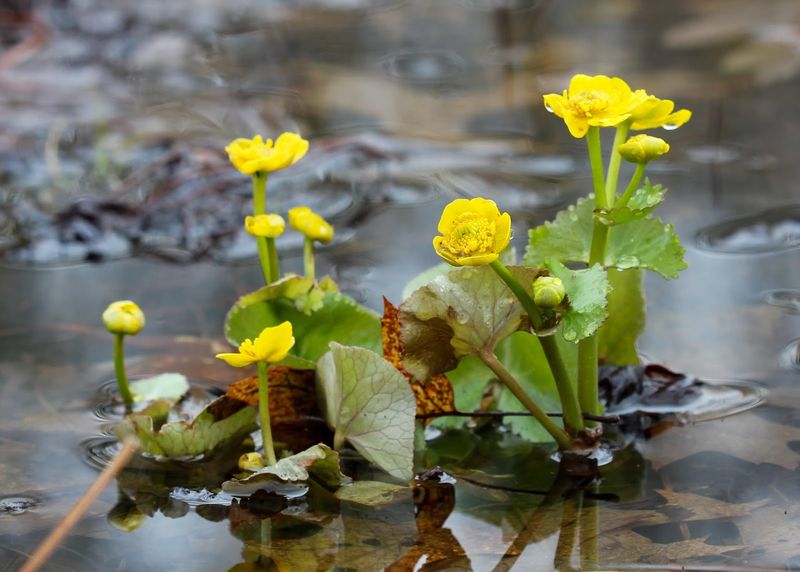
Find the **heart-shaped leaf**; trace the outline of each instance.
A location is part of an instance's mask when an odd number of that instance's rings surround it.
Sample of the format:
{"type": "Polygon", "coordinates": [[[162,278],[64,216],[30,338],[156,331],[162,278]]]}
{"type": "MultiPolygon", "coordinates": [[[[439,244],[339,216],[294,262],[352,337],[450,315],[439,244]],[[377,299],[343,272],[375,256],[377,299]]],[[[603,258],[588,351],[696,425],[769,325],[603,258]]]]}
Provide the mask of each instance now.
{"type": "Polygon", "coordinates": [[[606,271],[598,265],[582,270],[572,270],[557,261],[551,261],[546,265],[552,274],[562,280],[569,302],[568,307],[561,316],[561,333],[565,340],[575,343],[595,333],[607,318],[607,298],[609,291],[609,285],[606,271]]]}

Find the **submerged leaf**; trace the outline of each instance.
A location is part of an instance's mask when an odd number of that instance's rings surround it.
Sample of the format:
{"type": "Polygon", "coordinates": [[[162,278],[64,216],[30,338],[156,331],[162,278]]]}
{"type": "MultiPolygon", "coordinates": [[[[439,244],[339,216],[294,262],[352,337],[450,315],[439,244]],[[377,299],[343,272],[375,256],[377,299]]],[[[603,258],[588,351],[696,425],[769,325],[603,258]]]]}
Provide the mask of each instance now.
{"type": "Polygon", "coordinates": [[[279,281],[241,298],[229,311],[225,323],[225,335],[232,344],[237,345],[246,339],[255,339],[265,327],[277,325],[285,321],[291,321],[296,342],[283,364],[297,368],[313,369],[313,365],[328,349],[328,344],[333,341],[381,351],[380,317],[374,312],[357,304],[354,300],[336,291],[325,290],[322,285],[318,288],[323,294],[318,308],[310,315],[297,308],[298,292],[307,295],[310,282],[308,278],[293,276],[279,281]]]}
{"type": "MultiPolygon", "coordinates": [[[[121,440],[131,434],[139,439],[141,450],[156,457],[179,459],[208,454],[227,442],[231,442],[242,439],[257,428],[256,419],[256,410],[245,403],[227,396],[222,396],[205,407],[192,422],[176,421],[162,424],[166,416],[162,405],[156,409],[156,405],[130,415],[117,427],[116,431],[121,440]]],[[[169,403],[160,400],[157,404],[169,403]]]]}
{"type": "Polygon", "coordinates": [[[414,393],[416,401],[416,415],[422,417],[434,413],[455,412],[453,388],[449,380],[441,373],[423,382],[419,381],[406,371],[403,365],[404,346],[401,337],[401,329],[398,309],[384,297],[384,315],[381,321],[382,325],[383,348],[384,356],[408,381],[414,393]]]}
{"type": "Polygon", "coordinates": [[[595,333],[605,320],[608,314],[607,309],[607,298],[609,290],[609,285],[606,271],[598,265],[582,270],[572,270],[557,261],[549,261],[548,268],[553,275],[561,279],[567,294],[569,302],[567,310],[563,313],[561,323],[561,331],[565,340],[575,343],[595,333]]]}
{"type": "MultiPolygon", "coordinates": [[[[649,216],[610,228],[604,265],[622,270],[632,268],[649,269],[668,279],[677,278],[679,272],[687,267],[683,257],[685,251],[672,226],[649,216]]],[[[552,258],[565,262],[589,262],[593,224],[593,201],[591,197],[579,199],[576,204],[559,213],[554,221],[547,222],[529,232],[530,239],[526,252],[525,263],[531,266],[540,266],[552,258]]]]}
{"type": "Polygon", "coordinates": [[[600,329],[598,337],[598,357],[606,362],[618,365],[635,365],[640,362],[635,342],[644,329],[645,324],[646,306],[644,294],[643,274],[641,270],[632,269],[623,271],[609,269],[608,276],[612,289],[608,299],[608,307],[609,317],[600,329]]]}
{"type": "Polygon", "coordinates": [[[344,502],[351,502],[365,506],[376,507],[389,504],[403,500],[410,500],[412,496],[412,490],[408,487],[377,481],[356,481],[349,485],[339,488],[335,494],[336,498],[344,502]]]}
{"type": "Polygon", "coordinates": [[[320,443],[300,453],[281,459],[277,463],[263,468],[243,478],[230,480],[223,483],[222,487],[224,491],[236,496],[248,496],[259,490],[276,491],[274,492],[286,491],[284,484],[304,483],[312,478],[324,486],[330,488],[335,488],[350,483],[351,479],[341,472],[339,455],[328,446],[320,443]]]}
{"type": "MultiPolygon", "coordinates": [[[[485,351],[493,351],[497,344],[517,330],[527,327],[527,317],[518,299],[490,267],[463,267],[439,276],[413,293],[400,307],[400,319],[402,326],[402,340],[405,345],[404,362],[406,369],[418,379],[426,379],[455,368],[459,359],[485,351]]],[[[508,268],[521,283],[530,289],[535,278],[540,274],[538,270],[520,267],[508,268]]]]}
{"type": "Polygon", "coordinates": [[[189,383],[184,375],[177,373],[165,373],[158,375],[135,381],[130,384],[130,390],[133,396],[135,402],[152,401],[159,399],[167,399],[177,403],[190,389],[189,383]]]}
{"type": "Polygon", "coordinates": [[[595,216],[603,223],[609,225],[622,224],[643,218],[651,213],[663,202],[667,189],[660,185],[651,185],[649,179],[646,179],[643,186],[636,190],[625,207],[600,210],[595,210],[595,216]]]}
{"type": "Polygon", "coordinates": [[[317,372],[318,390],[322,396],[323,408],[327,423],[335,432],[335,442],[347,441],[368,460],[399,480],[408,481],[413,477],[413,452],[415,413],[416,405],[413,393],[404,377],[387,361],[380,356],[366,349],[331,343],[331,349],[318,363],[317,372]]]}

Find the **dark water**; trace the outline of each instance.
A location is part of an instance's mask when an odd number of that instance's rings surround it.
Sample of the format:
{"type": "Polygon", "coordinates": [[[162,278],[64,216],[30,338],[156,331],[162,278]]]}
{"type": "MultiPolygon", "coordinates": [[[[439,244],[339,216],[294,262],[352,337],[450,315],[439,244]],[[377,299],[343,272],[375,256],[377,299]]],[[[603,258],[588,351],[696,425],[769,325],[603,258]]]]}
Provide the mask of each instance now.
{"type": "MultiPolygon", "coordinates": [[[[800,311],[795,139],[800,7],[793,2],[552,2],[512,0],[273,2],[125,2],[112,5],[91,1],[43,3],[29,19],[24,10],[0,12],[0,132],[0,247],[5,253],[0,288],[0,570],[15,570],[98,474],[86,460],[86,439],[102,450],[108,423],[92,413],[98,387],[112,377],[111,342],[99,323],[99,314],[112,299],[133,297],[148,314],[148,329],[128,342],[130,373],[174,371],[221,388],[237,374],[211,356],[225,349],[221,320],[234,298],[261,285],[252,244],[239,230],[249,191],[247,181],[231,174],[220,149],[232,136],[297,128],[313,142],[310,157],[270,183],[275,209],[308,200],[334,219],[340,237],[317,262],[352,295],[377,309],[384,294],[397,302],[405,280],[437,261],[429,243],[441,206],[458,195],[488,195],[512,212],[519,247],[528,225],[539,223],[590,187],[583,149],[541,105],[541,94],[561,89],[573,71],[614,74],[695,111],[691,124],[667,134],[674,151],[649,174],[672,190],[662,215],[676,226],[687,247],[688,269],[677,283],[648,277],[649,316],[641,350],[653,359],[704,378],[755,380],[769,388],[769,404],[732,417],[658,431],[619,450],[598,483],[560,474],[546,452],[500,431],[433,435],[419,469],[439,465],[456,480],[427,481],[392,505],[374,510],[336,501],[322,490],[289,502],[267,497],[228,507],[226,498],[183,491],[171,476],[131,470],[97,502],[54,556],[47,570],[250,570],[800,569],[800,311]],[[109,524],[108,513],[142,521],[128,534],[109,524]],[[79,260],[120,258],[104,265],[78,265],[79,260]]],[[[296,244],[286,243],[283,270],[301,270],[296,244]]],[[[349,468],[364,479],[375,475],[351,459],[349,468]]],[[[199,470],[192,477],[198,487],[216,477],[199,470]]]]}

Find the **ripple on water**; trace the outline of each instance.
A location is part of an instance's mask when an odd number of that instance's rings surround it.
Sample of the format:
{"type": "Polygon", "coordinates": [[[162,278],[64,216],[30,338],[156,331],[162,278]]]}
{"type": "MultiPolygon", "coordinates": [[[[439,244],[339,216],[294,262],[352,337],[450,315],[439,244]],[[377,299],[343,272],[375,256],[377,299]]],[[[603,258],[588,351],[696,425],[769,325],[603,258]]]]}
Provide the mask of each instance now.
{"type": "Polygon", "coordinates": [[[431,83],[437,83],[453,78],[462,73],[466,67],[465,61],[456,53],[446,50],[416,50],[390,55],[384,58],[382,64],[385,71],[388,75],[403,81],[422,84],[431,83]]]}
{"type": "MultiPolygon", "coordinates": [[[[95,417],[102,422],[115,422],[121,420],[125,414],[125,408],[119,397],[116,381],[112,379],[101,383],[96,392],[92,411],[95,417]]],[[[206,383],[190,380],[190,389],[188,395],[183,398],[173,420],[180,419],[189,420],[197,414],[211,401],[222,395],[223,391],[206,383]]],[[[143,409],[149,404],[145,402],[134,404],[134,411],[143,409]]],[[[133,376],[130,381],[142,379],[150,376],[133,376]]],[[[105,423],[100,425],[104,432],[108,430],[109,424],[105,423]]]]}
{"type": "Polygon", "coordinates": [[[793,340],[783,348],[780,354],[780,358],[779,358],[781,366],[789,370],[800,371],[800,338],[798,338],[793,340]]]}
{"type": "Polygon", "coordinates": [[[792,314],[800,314],[800,290],[790,289],[775,289],[763,292],[761,295],[762,300],[767,304],[778,307],[792,314]]]}
{"type": "Polygon", "coordinates": [[[800,205],[769,210],[748,216],[721,222],[701,229],[696,236],[696,243],[702,248],[722,253],[739,254],[756,254],[782,251],[800,247],[800,205]]]}
{"type": "Polygon", "coordinates": [[[24,496],[10,496],[6,497],[0,498],[0,515],[20,515],[41,504],[41,500],[32,497],[24,496]]]}
{"type": "Polygon", "coordinates": [[[110,464],[122,447],[120,443],[116,438],[109,436],[95,436],[82,440],[79,445],[79,448],[82,453],[82,460],[91,467],[101,470],[110,464]]]}
{"type": "Polygon", "coordinates": [[[522,12],[532,10],[542,4],[542,0],[462,0],[462,3],[469,8],[484,11],[499,11],[522,12]]]}

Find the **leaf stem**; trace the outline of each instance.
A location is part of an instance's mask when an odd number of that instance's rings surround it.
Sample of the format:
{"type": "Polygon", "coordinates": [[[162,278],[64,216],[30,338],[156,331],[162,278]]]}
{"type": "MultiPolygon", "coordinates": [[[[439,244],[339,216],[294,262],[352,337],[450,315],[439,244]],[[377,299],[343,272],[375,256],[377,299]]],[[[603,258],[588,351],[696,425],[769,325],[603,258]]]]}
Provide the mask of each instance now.
{"type": "Polygon", "coordinates": [[[259,360],[258,365],[259,399],[259,418],[263,444],[264,453],[268,466],[277,463],[272,437],[269,406],[269,391],[267,370],[269,365],[265,362],[259,360]]]}
{"type": "Polygon", "coordinates": [[[124,360],[124,334],[115,334],[114,345],[114,363],[117,383],[120,395],[125,405],[126,412],[130,412],[133,404],[133,397],[128,384],[124,360]]]}
{"type": "Polygon", "coordinates": [[[637,189],[643,177],[646,167],[646,163],[638,163],[633,175],[625,191],[622,196],[616,204],[617,208],[625,207],[632,196],[637,189]]]}
{"type": "MultiPolygon", "coordinates": [[[[568,374],[555,339],[551,336],[535,337],[541,346],[549,365],[555,381],[564,414],[565,424],[570,431],[581,432],[584,428],[584,421],[572,381],[568,374]]],[[[499,259],[489,263],[491,267],[513,292],[527,313],[529,317],[534,330],[541,328],[542,322],[541,312],[525,288],[517,281],[499,259]]]]}
{"type": "Polygon", "coordinates": [[[531,413],[544,428],[555,440],[561,449],[570,449],[572,446],[572,442],[568,434],[560,427],[551,420],[547,415],[531,398],[527,393],[519,384],[513,376],[496,357],[492,352],[481,352],[478,356],[500,380],[531,413]]]}
{"type": "Polygon", "coordinates": [[[315,263],[314,240],[306,236],[304,239],[304,272],[306,278],[315,279],[315,263]]]}
{"type": "MultiPolygon", "coordinates": [[[[270,241],[263,237],[256,237],[259,256],[265,281],[267,285],[273,282],[277,268],[273,269],[270,261],[274,258],[277,262],[277,255],[274,245],[274,240],[270,241]]],[[[266,198],[267,176],[267,172],[257,172],[252,175],[253,185],[253,212],[255,216],[262,214],[266,214],[266,198]]]]}
{"type": "Polygon", "coordinates": [[[608,208],[613,208],[615,202],[619,173],[621,162],[621,156],[618,150],[619,146],[625,142],[632,122],[628,120],[617,126],[616,132],[610,156],[607,176],[605,184],[606,204],[608,208]]]}

